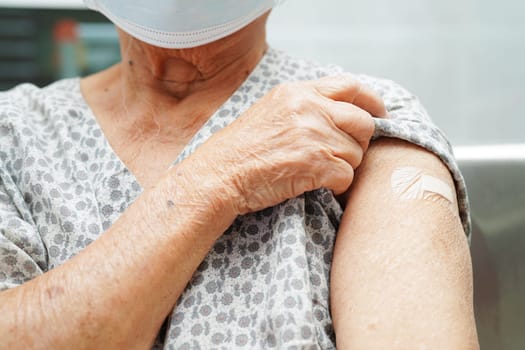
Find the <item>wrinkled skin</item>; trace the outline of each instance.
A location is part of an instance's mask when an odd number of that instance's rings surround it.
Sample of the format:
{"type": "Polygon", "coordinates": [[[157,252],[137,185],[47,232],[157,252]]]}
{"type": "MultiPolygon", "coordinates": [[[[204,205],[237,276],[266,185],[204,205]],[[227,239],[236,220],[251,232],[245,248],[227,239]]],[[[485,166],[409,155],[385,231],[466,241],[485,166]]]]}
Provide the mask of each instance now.
{"type": "Polygon", "coordinates": [[[230,194],[236,213],[242,214],[270,207],[308,191],[324,187],[331,189],[336,195],[345,192],[352,183],[354,172],[361,162],[374,130],[372,115],[384,117],[386,113],[382,99],[368,88],[359,84],[350,74],[312,81],[288,83],[276,87],[262,98],[233,123],[216,134],[192,155],[193,161],[203,162],[223,180],[230,194]]]}
{"type": "Polygon", "coordinates": [[[382,116],[386,114],[382,99],[348,75],[305,82],[286,84],[276,87],[239,117],[236,121],[213,136],[189,157],[167,172],[138,198],[102,236],[66,263],[16,288],[0,293],[2,314],[15,315],[0,321],[0,334],[11,349],[18,345],[40,348],[68,349],[72,347],[80,349],[104,348],[113,349],[150,347],[163,321],[215,241],[233,221],[237,215],[269,207],[313,189],[327,187],[338,193],[345,192],[353,180],[354,170],[360,164],[374,130],[372,115],[382,116]],[[65,296],[52,299],[49,293],[56,286],[67,286],[65,296]],[[38,329],[28,334],[26,329],[38,329]]]}

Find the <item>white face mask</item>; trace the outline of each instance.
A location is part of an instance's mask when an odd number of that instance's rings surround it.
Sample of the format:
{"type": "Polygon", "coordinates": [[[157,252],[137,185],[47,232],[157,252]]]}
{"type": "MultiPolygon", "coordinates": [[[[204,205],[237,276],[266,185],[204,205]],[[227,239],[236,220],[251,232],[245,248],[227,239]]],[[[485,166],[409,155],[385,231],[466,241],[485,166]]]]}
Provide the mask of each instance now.
{"type": "Polygon", "coordinates": [[[227,36],[239,30],[273,7],[280,0],[83,0],[89,8],[99,11],[107,17],[116,25],[134,37],[155,46],[167,48],[191,48],[212,42],[227,36]]]}

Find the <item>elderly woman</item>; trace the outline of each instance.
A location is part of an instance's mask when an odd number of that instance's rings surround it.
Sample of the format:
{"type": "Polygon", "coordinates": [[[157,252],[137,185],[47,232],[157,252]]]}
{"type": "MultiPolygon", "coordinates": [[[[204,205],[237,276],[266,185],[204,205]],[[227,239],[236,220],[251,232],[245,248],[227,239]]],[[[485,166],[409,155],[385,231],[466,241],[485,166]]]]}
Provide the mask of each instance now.
{"type": "Polygon", "coordinates": [[[476,349],[477,343],[472,304],[472,280],[468,244],[469,223],[464,185],[446,141],[414,97],[393,83],[364,76],[355,78],[334,67],[322,67],[268,48],[265,39],[265,23],[274,1],[143,1],[89,0],[86,4],[108,16],[119,28],[122,62],[88,78],[63,80],[41,89],[26,83],[0,95],[0,291],[0,349],[115,349],[163,347],[167,349],[256,348],[427,349],[476,349]]]}

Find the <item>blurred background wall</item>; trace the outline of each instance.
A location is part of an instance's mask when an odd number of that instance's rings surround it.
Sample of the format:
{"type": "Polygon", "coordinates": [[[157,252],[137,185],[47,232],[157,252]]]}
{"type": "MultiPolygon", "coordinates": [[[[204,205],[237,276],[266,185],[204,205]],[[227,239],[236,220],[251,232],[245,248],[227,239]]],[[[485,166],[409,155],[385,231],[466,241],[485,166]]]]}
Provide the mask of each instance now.
{"type": "Polygon", "coordinates": [[[53,8],[53,2],[47,2],[43,0],[33,2],[21,0],[0,0],[0,90],[4,90],[22,82],[30,82],[43,86],[60,78],[84,75],[103,69],[119,60],[120,55],[118,45],[117,34],[114,27],[102,16],[94,12],[81,9],[72,8],[74,3],[78,3],[77,8],[82,4],[77,1],[65,1],[57,8],[53,8]],[[11,7],[5,7],[7,3],[11,7]]]}
{"type": "Polygon", "coordinates": [[[525,142],[525,122],[523,122],[525,102],[525,2],[518,0],[396,0],[322,0],[288,0],[272,14],[269,29],[269,41],[275,46],[304,57],[310,57],[322,62],[336,62],[352,72],[363,72],[396,80],[420,97],[433,117],[443,128],[455,144],[504,143],[525,142]]]}

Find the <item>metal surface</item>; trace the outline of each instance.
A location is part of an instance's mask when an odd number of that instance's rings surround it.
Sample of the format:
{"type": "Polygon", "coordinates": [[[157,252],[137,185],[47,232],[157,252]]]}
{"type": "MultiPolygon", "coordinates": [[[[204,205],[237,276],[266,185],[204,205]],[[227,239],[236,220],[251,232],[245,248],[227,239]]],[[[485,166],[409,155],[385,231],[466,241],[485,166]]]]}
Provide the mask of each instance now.
{"type": "Polygon", "coordinates": [[[486,350],[525,350],[525,152],[509,157],[513,152],[500,147],[493,147],[493,152],[485,153],[481,147],[474,155],[457,151],[461,169],[466,179],[471,202],[474,227],[471,246],[474,270],[474,292],[476,317],[481,349],[486,350]],[[501,152],[500,156],[494,155],[494,151],[501,152]]]}

